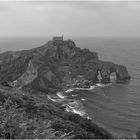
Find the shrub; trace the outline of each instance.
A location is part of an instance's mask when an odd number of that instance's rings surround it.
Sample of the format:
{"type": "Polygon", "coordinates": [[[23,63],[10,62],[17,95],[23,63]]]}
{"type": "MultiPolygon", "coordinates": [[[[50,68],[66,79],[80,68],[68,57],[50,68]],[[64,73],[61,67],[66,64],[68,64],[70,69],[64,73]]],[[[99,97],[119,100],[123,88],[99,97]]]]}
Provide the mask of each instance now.
{"type": "Polygon", "coordinates": [[[14,138],[16,138],[23,133],[23,131],[19,124],[22,121],[24,121],[25,117],[22,116],[24,116],[24,112],[23,111],[18,109],[17,111],[16,107],[17,109],[17,105],[12,103],[13,102],[9,99],[7,99],[3,105],[1,102],[0,109],[0,136],[3,138],[9,139],[14,138]]]}
{"type": "Polygon", "coordinates": [[[27,113],[23,110],[27,110],[23,108],[19,108],[19,107],[15,102],[14,104],[10,98],[9,98],[3,103],[4,102],[0,102],[0,138],[9,139],[37,139],[49,139],[60,138],[61,134],[63,137],[63,133],[58,135],[58,132],[54,130],[51,126],[51,121],[49,120],[44,120],[41,118],[40,117],[38,118],[35,116],[34,118],[28,117],[27,113]]]}

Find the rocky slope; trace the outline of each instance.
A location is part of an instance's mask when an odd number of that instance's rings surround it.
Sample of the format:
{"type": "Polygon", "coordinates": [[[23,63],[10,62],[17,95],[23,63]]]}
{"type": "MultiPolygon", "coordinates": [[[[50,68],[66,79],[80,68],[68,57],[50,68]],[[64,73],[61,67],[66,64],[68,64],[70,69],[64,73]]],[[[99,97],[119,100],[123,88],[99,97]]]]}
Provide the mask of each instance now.
{"type": "Polygon", "coordinates": [[[2,83],[6,82],[10,83],[15,86],[21,88],[21,87],[26,88],[43,91],[63,90],[64,88],[68,88],[74,86],[79,86],[83,87],[88,86],[92,83],[98,81],[98,72],[100,72],[102,78],[101,82],[105,83],[110,82],[110,74],[115,71],[116,75],[116,80],[120,82],[129,80],[130,78],[127,70],[125,66],[120,65],[110,62],[106,62],[99,60],[97,52],[91,52],[87,49],[82,49],[78,48],[72,40],[64,40],[56,41],[50,40],[45,44],[40,47],[29,50],[20,51],[14,52],[7,52],[0,54],[0,82],[2,83]],[[79,80],[80,76],[83,80],[79,80]]]}
{"type": "Polygon", "coordinates": [[[5,87],[0,85],[0,139],[81,139],[108,138],[113,138],[113,136],[108,132],[91,121],[81,117],[79,115],[68,112],[65,111],[63,107],[60,106],[60,105],[50,101],[44,93],[38,92],[38,94],[32,94],[29,92],[25,92],[20,89],[16,89],[8,87],[5,87]]]}

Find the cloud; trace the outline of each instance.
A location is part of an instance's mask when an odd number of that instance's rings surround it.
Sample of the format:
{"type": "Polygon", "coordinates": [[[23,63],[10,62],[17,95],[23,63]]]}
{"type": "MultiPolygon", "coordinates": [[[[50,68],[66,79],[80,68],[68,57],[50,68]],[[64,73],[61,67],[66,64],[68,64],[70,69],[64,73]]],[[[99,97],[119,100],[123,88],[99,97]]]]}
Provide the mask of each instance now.
{"type": "Polygon", "coordinates": [[[56,34],[63,34],[67,36],[140,36],[140,25],[139,27],[140,21],[139,17],[140,15],[140,2],[123,2],[119,1],[115,2],[110,2],[84,1],[80,2],[66,1],[68,2],[44,1],[16,1],[12,2],[0,2],[0,36],[48,36],[52,36],[56,34]]]}

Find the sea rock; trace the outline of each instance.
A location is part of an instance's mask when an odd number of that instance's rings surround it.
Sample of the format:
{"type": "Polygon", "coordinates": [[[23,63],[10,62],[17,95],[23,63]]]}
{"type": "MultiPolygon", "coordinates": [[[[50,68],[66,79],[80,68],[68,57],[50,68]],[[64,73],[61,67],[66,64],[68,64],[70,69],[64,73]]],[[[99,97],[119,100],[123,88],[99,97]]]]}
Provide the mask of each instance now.
{"type": "Polygon", "coordinates": [[[110,76],[112,72],[113,74],[113,71],[116,75],[116,80],[119,81],[124,82],[130,80],[130,76],[128,72],[126,67],[122,65],[115,64],[111,62],[101,62],[101,64],[99,64],[98,70],[100,71],[102,80],[102,83],[106,83],[110,82],[110,76]]]}
{"type": "Polygon", "coordinates": [[[64,88],[68,88],[76,86],[79,87],[89,87],[91,83],[98,81],[98,73],[100,73],[102,79],[101,82],[106,83],[110,82],[110,74],[114,72],[116,73],[116,80],[121,81],[126,81],[130,79],[130,76],[128,72],[126,67],[121,65],[115,64],[112,62],[106,62],[99,60],[97,52],[91,52],[87,49],[82,49],[78,48],[72,40],[61,40],[59,41],[55,40],[51,40],[45,44],[40,47],[29,50],[20,51],[14,52],[7,52],[0,54],[1,69],[0,70],[0,82],[2,83],[6,81],[11,82],[19,88],[26,87],[37,90],[46,91],[59,90],[63,90],[64,88]],[[81,78],[78,77],[81,76],[81,78]]]}
{"type": "Polygon", "coordinates": [[[116,76],[117,80],[121,82],[121,81],[124,82],[122,81],[127,81],[131,79],[131,78],[126,67],[122,65],[117,65],[116,68],[116,76]]]}

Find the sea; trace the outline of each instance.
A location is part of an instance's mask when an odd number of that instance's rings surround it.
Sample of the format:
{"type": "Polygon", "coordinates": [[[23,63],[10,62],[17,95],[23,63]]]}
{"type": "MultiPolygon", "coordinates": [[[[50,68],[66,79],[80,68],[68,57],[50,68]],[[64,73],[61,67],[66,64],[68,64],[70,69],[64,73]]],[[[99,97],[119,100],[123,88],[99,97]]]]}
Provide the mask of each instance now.
{"type": "MultiPolygon", "coordinates": [[[[90,38],[92,37],[82,38],[75,37],[71,38],[65,38],[67,39],[71,39],[75,41],[77,47],[83,48],[87,48],[91,51],[98,52],[100,59],[106,61],[111,61],[115,63],[125,65],[127,68],[131,76],[131,80],[126,83],[115,83],[116,78],[114,73],[111,76],[111,84],[105,84],[97,83],[89,88],[83,89],[78,88],[76,89],[69,89],[63,93],[59,92],[56,93],[56,97],[51,97],[51,95],[48,96],[49,99],[55,102],[62,102],[65,107],[67,112],[68,111],[75,113],[92,120],[96,123],[110,132],[116,136],[134,136],[136,132],[140,126],[140,38],[125,38],[127,37],[119,38],[120,37],[114,38],[90,38]]],[[[32,48],[40,46],[46,43],[50,38],[0,38],[0,44],[1,52],[12,50],[23,50],[32,48]]]]}

